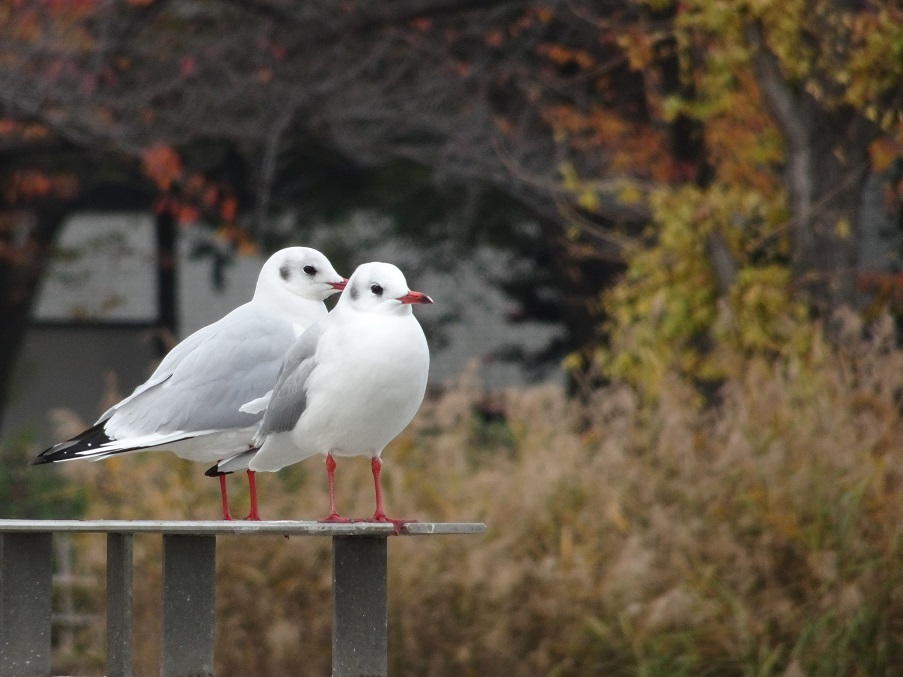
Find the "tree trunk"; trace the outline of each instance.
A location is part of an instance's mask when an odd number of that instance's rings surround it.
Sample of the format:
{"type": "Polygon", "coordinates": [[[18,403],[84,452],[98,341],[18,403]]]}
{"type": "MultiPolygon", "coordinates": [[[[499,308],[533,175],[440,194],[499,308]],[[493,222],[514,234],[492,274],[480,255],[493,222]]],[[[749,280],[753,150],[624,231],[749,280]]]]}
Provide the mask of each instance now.
{"type": "Polygon", "coordinates": [[[791,272],[798,287],[803,290],[817,311],[829,311],[841,305],[854,304],[858,238],[857,218],[868,165],[866,150],[871,139],[863,137],[854,112],[814,110],[808,117],[808,146],[793,149],[789,155],[788,170],[785,180],[791,207],[791,272]]]}
{"type": "Polygon", "coordinates": [[[157,266],[158,338],[157,353],[162,357],[170,350],[177,334],[178,325],[177,300],[177,220],[174,210],[166,206],[158,211],[156,218],[157,266]]]}
{"type": "Polygon", "coordinates": [[[754,65],[765,102],[785,140],[786,162],[784,182],[790,209],[791,272],[796,288],[801,291],[815,312],[825,316],[839,306],[852,304],[855,300],[855,270],[858,239],[856,221],[868,168],[867,145],[879,135],[876,127],[850,107],[842,105],[828,106],[785,81],[776,58],[765,46],[760,25],[751,24],[747,28],[747,38],[754,50],[754,65]]]}
{"type": "Polygon", "coordinates": [[[0,419],[10,396],[11,376],[28,329],[32,310],[40,283],[43,278],[55,239],[72,208],[72,202],[53,199],[47,199],[31,206],[27,211],[7,212],[10,227],[0,240],[0,314],[2,320],[0,324],[0,419]]]}

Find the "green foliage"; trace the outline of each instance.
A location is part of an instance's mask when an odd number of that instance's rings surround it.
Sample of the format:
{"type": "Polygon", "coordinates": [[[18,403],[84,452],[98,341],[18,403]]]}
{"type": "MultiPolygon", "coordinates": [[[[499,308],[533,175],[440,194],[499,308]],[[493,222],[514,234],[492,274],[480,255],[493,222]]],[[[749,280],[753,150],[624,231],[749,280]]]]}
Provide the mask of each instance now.
{"type": "Polygon", "coordinates": [[[899,122],[899,99],[895,103],[896,111],[888,98],[888,92],[898,91],[903,75],[903,10],[874,2],[873,12],[862,12],[848,20],[853,48],[845,67],[836,74],[837,80],[846,86],[845,97],[848,102],[865,110],[867,117],[878,121],[886,131],[890,131],[895,121],[899,122]]]}
{"type": "MultiPolygon", "coordinates": [[[[656,112],[669,125],[683,117],[697,122],[712,178],[702,187],[682,183],[687,178],[677,176],[645,193],[651,217],[643,238],[624,247],[627,270],[618,285],[602,294],[607,344],[596,349],[594,365],[605,377],[625,380],[653,397],[671,375],[698,384],[716,383],[737,373],[748,357],[787,360],[817,350],[819,340],[800,291],[812,282],[805,275],[830,282],[823,271],[791,271],[789,261],[802,259],[790,238],[791,222],[809,217],[791,212],[783,189],[786,140],[763,99],[763,90],[777,86],[797,104],[826,114],[844,109],[836,119],[876,120],[890,134],[872,147],[872,165],[880,170],[899,154],[899,86],[903,79],[903,23],[899,8],[871,1],[847,8],[824,0],[790,0],[786,2],[711,2],[703,0],[679,3],[667,37],[675,42],[685,89],[663,95],[656,112]],[[777,72],[763,76],[763,63],[773,63],[777,72]]],[[[837,220],[837,228],[849,231],[853,215],[837,220]]],[[[658,11],[664,9],[658,0],[640,3],[658,11]]],[[[666,36],[653,34],[649,37],[663,42],[666,36]]],[[[847,156],[862,149],[839,150],[847,156]]],[[[849,158],[851,178],[856,162],[849,158]]]]}
{"type": "Polygon", "coordinates": [[[732,374],[732,363],[740,356],[802,354],[810,347],[813,334],[804,307],[793,299],[788,269],[780,260],[785,246],[780,232],[784,211],[757,191],[738,189],[716,184],[707,190],[689,186],[657,192],[652,199],[653,221],[643,242],[635,244],[626,254],[627,270],[620,283],[603,294],[608,343],[596,349],[595,366],[606,376],[634,383],[646,394],[655,394],[670,373],[692,380],[715,381],[732,374]],[[720,246],[734,268],[727,293],[720,293],[713,265],[713,248],[720,246]]]}
{"type": "Polygon", "coordinates": [[[35,431],[27,428],[10,438],[5,449],[0,449],[0,518],[39,519],[75,519],[83,516],[86,504],[86,488],[70,482],[60,468],[31,468],[28,464],[37,452],[34,441],[35,431]]]}
{"type": "MultiPolygon", "coordinates": [[[[704,38],[707,42],[706,73],[709,78],[715,76],[723,84],[733,81],[750,65],[750,52],[744,30],[754,23],[761,29],[768,49],[775,56],[788,83],[830,107],[848,105],[881,122],[887,132],[898,119],[900,100],[895,94],[903,77],[903,12],[897,7],[875,0],[847,9],[829,0],[790,0],[783,2],[713,2],[698,0],[682,3],[675,26],[677,36],[686,48],[704,38]]],[[[708,87],[708,94],[713,95],[718,91],[708,87]]],[[[710,101],[721,97],[705,96],[710,101]]]]}

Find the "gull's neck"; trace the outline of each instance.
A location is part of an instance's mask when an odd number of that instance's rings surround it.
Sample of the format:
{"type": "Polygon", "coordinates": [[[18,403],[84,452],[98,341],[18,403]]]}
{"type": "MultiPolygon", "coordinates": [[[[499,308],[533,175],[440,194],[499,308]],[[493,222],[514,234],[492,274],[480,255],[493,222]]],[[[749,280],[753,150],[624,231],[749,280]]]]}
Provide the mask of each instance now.
{"type": "Polygon", "coordinates": [[[299,296],[280,286],[269,285],[258,283],[252,302],[259,306],[277,314],[292,316],[308,319],[316,319],[327,314],[326,306],[322,301],[299,296]]]}

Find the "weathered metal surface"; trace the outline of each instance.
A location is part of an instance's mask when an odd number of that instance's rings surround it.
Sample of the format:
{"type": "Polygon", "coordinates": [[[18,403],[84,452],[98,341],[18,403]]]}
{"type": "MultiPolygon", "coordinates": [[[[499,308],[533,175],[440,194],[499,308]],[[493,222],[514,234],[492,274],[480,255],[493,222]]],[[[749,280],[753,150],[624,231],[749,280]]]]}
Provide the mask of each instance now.
{"type": "Polygon", "coordinates": [[[338,536],[333,539],[333,596],[332,677],[384,677],[387,672],[387,540],[380,537],[350,537],[338,536]]]}
{"type": "MultiPolygon", "coordinates": [[[[163,535],[162,645],[161,672],[164,677],[213,675],[215,542],[218,535],[333,536],[333,675],[340,677],[378,676],[387,674],[387,537],[396,532],[393,523],[327,523],[304,521],[28,520],[0,520],[0,676],[50,675],[50,626],[51,620],[52,532],[83,532],[106,533],[108,551],[107,674],[113,676],[132,674],[131,602],[133,533],[158,533],[163,535]]],[[[399,534],[413,536],[482,534],[487,530],[483,523],[449,523],[413,522],[402,525],[399,534]]]]}
{"type": "Polygon", "coordinates": [[[161,677],[213,677],[215,609],[215,536],[205,535],[163,534],[162,626],[161,677]]]}
{"type": "Polygon", "coordinates": [[[51,631],[53,554],[51,533],[34,532],[18,534],[0,534],[0,677],[42,676],[51,674],[51,631]]]}
{"type": "Polygon", "coordinates": [[[411,522],[404,524],[401,530],[401,535],[474,535],[486,533],[486,525],[482,523],[446,523],[424,522],[411,522]]]}
{"type": "MultiPolygon", "coordinates": [[[[389,536],[395,531],[391,523],[366,522],[340,523],[325,523],[314,521],[233,521],[213,520],[209,521],[151,520],[14,520],[0,519],[0,533],[38,532],[150,533],[209,535],[291,535],[338,536],[389,536]]],[[[484,533],[486,525],[479,523],[450,523],[412,522],[402,526],[401,535],[417,535],[440,534],[446,535],[484,533]]]]}
{"type": "Polygon", "coordinates": [[[132,630],[131,626],[132,608],[133,535],[123,533],[108,533],[107,538],[107,650],[106,672],[107,677],[132,677],[132,630]]]}

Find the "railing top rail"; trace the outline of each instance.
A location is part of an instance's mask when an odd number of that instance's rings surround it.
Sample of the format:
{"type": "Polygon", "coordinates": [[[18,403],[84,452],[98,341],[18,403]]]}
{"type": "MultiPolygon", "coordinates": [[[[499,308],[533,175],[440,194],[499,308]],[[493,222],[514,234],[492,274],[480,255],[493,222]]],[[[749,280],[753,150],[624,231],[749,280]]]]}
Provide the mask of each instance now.
{"type": "MultiPolygon", "coordinates": [[[[354,536],[388,536],[394,533],[394,524],[372,522],[326,523],[314,521],[249,521],[129,520],[48,520],[0,519],[0,533],[28,532],[35,533],[59,532],[185,534],[196,535],[275,535],[354,536]]],[[[400,535],[448,535],[481,534],[486,531],[486,524],[480,523],[431,522],[409,522],[401,528],[400,535]]]]}

